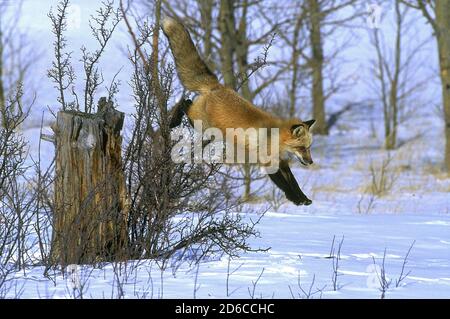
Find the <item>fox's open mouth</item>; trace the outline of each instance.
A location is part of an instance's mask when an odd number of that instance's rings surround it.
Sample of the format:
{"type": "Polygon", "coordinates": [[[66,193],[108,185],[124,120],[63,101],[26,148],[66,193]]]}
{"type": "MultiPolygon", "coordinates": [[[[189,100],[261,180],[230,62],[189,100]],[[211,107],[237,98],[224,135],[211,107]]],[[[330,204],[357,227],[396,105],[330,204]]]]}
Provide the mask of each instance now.
{"type": "Polygon", "coordinates": [[[298,158],[301,164],[305,166],[309,166],[311,164],[309,164],[302,159],[303,158],[299,157],[298,158]]]}

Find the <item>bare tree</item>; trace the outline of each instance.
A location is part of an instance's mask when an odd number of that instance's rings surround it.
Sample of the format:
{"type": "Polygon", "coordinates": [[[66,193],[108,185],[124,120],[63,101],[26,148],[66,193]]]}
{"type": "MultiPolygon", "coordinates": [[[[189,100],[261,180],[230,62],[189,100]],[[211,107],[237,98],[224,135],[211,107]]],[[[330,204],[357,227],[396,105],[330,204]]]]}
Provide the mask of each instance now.
{"type": "MultiPolygon", "coordinates": [[[[313,107],[313,116],[316,120],[315,133],[324,135],[328,135],[328,127],[326,117],[326,101],[334,94],[344,87],[344,83],[336,83],[332,77],[328,76],[332,83],[327,89],[325,86],[325,78],[324,71],[327,66],[332,66],[332,61],[336,59],[337,55],[344,49],[347,44],[345,42],[342,47],[337,48],[326,56],[324,48],[325,42],[338,30],[348,26],[349,22],[362,15],[362,13],[355,5],[357,2],[353,0],[307,0],[306,5],[308,12],[308,23],[310,46],[310,53],[305,57],[311,70],[312,87],[311,91],[313,107]]],[[[327,73],[331,74],[329,69],[327,73]]]]}
{"type": "MultiPolygon", "coordinates": [[[[236,33],[235,8],[236,0],[229,1],[225,0],[220,0],[219,21],[219,27],[221,43],[220,50],[219,48],[221,64],[221,72],[225,85],[234,89],[237,87],[234,63],[234,55],[236,51],[236,33]]],[[[241,55],[245,53],[242,52],[246,48],[241,48],[241,55]]],[[[241,39],[243,35],[239,35],[241,39]]]]}
{"type": "MultiPolygon", "coordinates": [[[[8,103],[9,95],[15,95],[16,89],[27,79],[27,74],[34,56],[36,59],[36,54],[29,52],[29,42],[24,34],[21,33],[18,26],[18,23],[22,7],[22,1],[18,1],[14,3],[2,1],[0,4],[0,125],[5,125],[8,116],[6,106],[16,107],[8,103]]],[[[23,95],[19,96],[22,100],[23,95]]]]}
{"type": "Polygon", "coordinates": [[[288,52],[272,64],[278,65],[278,71],[282,75],[281,80],[285,80],[287,84],[287,89],[288,100],[278,98],[277,103],[271,103],[271,110],[284,118],[288,112],[289,117],[299,117],[299,104],[300,92],[303,87],[306,91],[307,82],[310,76],[309,67],[303,57],[309,45],[308,37],[307,22],[308,11],[305,6],[305,1],[289,2],[291,1],[278,1],[267,5],[266,11],[261,3],[260,15],[263,22],[269,25],[275,26],[276,37],[281,39],[280,43],[277,47],[282,51],[288,47],[288,52]]]}
{"type": "Polygon", "coordinates": [[[345,30],[353,20],[362,15],[362,11],[356,6],[357,1],[345,0],[306,0],[297,2],[285,1],[279,1],[272,3],[270,11],[260,13],[265,24],[275,25],[274,21],[282,21],[275,28],[277,35],[283,40],[280,49],[284,51],[285,47],[290,48],[287,57],[283,55],[277,63],[280,64],[283,75],[287,75],[288,101],[279,101],[283,103],[287,103],[289,116],[298,116],[298,101],[302,91],[311,96],[312,114],[317,121],[314,129],[315,133],[324,135],[328,134],[328,127],[326,107],[327,100],[332,96],[346,87],[349,83],[348,79],[339,79],[339,71],[336,66],[338,57],[349,41],[343,41],[342,45],[337,45],[333,48],[325,51],[325,45],[338,30],[345,30]],[[287,15],[286,21],[281,20],[287,15]]]}
{"type": "Polygon", "coordinates": [[[446,0],[427,1],[425,0],[402,0],[403,3],[411,7],[421,11],[424,17],[431,26],[437,41],[439,62],[442,91],[443,115],[444,121],[444,131],[446,143],[444,151],[445,159],[445,168],[448,174],[450,172],[450,2],[446,0]]]}
{"type": "Polygon", "coordinates": [[[291,80],[289,91],[289,117],[296,117],[297,107],[297,92],[299,84],[300,77],[303,72],[303,77],[305,72],[300,69],[305,66],[299,65],[299,61],[301,53],[305,48],[307,41],[301,39],[306,39],[305,34],[305,30],[304,26],[306,22],[305,16],[307,11],[301,6],[299,6],[298,11],[295,16],[295,21],[292,36],[292,40],[287,37],[284,37],[285,40],[289,45],[292,51],[291,55],[291,59],[290,63],[292,67],[292,71],[291,80]]]}
{"type": "Polygon", "coordinates": [[[324,18],[321,7],[320,1],[316,0],[308,0],[307,5],[309,12],[310,36],[310,40],[311,52],[310,61],[312,76],[312,89],[313,111],[313,118],[316,119],[316,124],[315,129],[316,133],[326,135],[328,134],[328,129],[325,116],[325,104],[323,82],[323,72],[324,62],[323,43],[321,25],[324,18]]]}
{"type": "Polygon", "coordinates": [[[215,1],[207,0],[197,0],[200,11],[201,20],[201,24],[203,32],[203,54],[208,65],[212,70],[217,69],[214,63],[213,54],[213,30],[214,32],[213,25],[213,13],[215,5],[215,1]]]}
{"type": "Polygon", "coordinates": [[[404,42],[404,38],[409,39],[415,36],[410,30],[413,30],[412,25],[415,21],[408,12],[408,7],[401,4],[400,1],[395,1],[394,5],[395,35],[392,46],[388,44],[378,28],[373,28],[372,35],[372,43],[375,49],[376,57],[372,67],[378,81],[369,83],[373,88],[383,107],[384,125],[385,148],[389,150],[395,149],[397,145],[397,132],[399,124],[406,119],[410,115],[412,110],[406,110],[407,105],[412,104],[417,104],[419,100],[417,98],[420,92],[422,92],[429,79],[425,78],[417,80],[415,75],[420,68],[420,63],[417,63],[416,57],[421,52],[421,48],[427,43],[427,40],[423,41],[414,47],[409,49],[405,48],[404,42]],[[411,69],[415,69],[413,73],[411,69]]]}

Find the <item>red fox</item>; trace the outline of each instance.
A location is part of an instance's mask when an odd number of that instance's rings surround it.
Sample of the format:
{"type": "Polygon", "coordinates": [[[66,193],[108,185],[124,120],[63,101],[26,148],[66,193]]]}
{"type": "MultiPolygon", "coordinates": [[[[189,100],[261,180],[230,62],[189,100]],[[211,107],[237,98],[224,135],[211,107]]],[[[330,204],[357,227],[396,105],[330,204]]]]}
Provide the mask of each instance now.
{"type": "Polygon", "coordinates": [[[199,93],[193,102],[186,100],[176,106],[170,124],[171,128],[180,125],[184,113],[191,122],[201,120],[204,128],[214,127],[219,129],[225,133],[227,128],[268,128],[278,128],[279,136],[278,172],[268,175],[271,179],[285,194],[287,199],[298,205],[309,205],[313,202],[303,193],[290,169],[286,155],[290,153],[295,155],[303,165],[307,166],[313,163],[310,151],[312,140],[311,130],[316,120],[303,121],[296,119],[285,120],[258,108],[242,97],[235,91],[219,83],[218,78],[210,70],[200,56],[187,30],[180,21],[170,18],[164,18],[162,28],[168,40],[173,55],[180,80],[186,89],[199,93]]]}

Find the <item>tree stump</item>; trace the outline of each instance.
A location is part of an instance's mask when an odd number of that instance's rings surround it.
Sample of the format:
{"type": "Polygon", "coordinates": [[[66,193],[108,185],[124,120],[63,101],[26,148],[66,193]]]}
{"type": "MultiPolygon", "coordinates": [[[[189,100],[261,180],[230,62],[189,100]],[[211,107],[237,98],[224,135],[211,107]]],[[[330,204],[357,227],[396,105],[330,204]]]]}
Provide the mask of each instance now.
{"type": "Polygon", "coordinates": [[[118,111],[113,108],[112,102],[107,102],[105,98],[101,98],[98,105],[98,111],[95,115],[73,111],[60,111],[57,115],[57,120],[53,128],[55,132],[56,154],[56,160],[55,201],[51,252],[52,262],[65,266],[71,264],[91,263],[121,259],[127,244],[127,215],[125,182],[122,164],[121,149],[122,138],[120,133],[122,129],[124,120],[124,113],[118,111]]]}

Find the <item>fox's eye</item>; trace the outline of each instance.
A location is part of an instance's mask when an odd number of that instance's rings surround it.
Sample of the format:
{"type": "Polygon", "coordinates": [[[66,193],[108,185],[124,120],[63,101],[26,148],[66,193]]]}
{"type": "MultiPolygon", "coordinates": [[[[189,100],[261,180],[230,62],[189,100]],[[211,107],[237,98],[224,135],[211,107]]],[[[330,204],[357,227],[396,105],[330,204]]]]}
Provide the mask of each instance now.
{"type": "Polygon", "coordinates": [[[304,147],[299,147],[298,150],[302,152],[306,151],[306,148],[304,147]]]}

